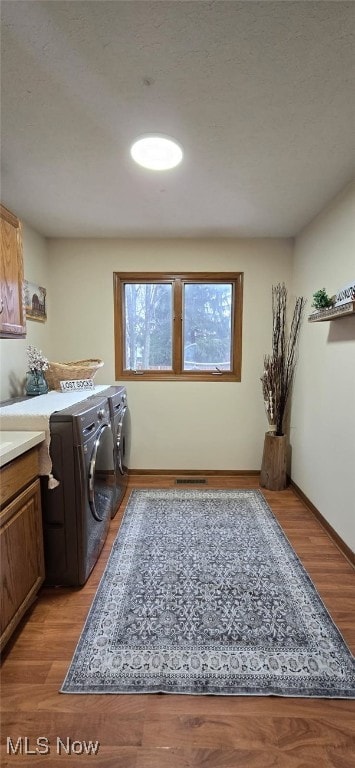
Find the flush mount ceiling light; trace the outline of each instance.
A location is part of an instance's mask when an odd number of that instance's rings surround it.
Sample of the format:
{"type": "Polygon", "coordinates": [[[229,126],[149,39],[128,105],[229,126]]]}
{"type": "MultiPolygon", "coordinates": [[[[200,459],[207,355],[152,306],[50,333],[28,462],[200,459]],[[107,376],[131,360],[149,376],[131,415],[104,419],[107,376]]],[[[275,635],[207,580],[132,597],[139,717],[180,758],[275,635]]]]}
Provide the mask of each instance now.
{"type": "Polygon", "coordinates": [[[183,153],[181,146],[173,139],[167,136],[150,134],[139,137],[133,144],[130,151],[133,159],[140,165],[146,168],[159,171],[168,170],[177,166],[182,161],[183,153]]]}

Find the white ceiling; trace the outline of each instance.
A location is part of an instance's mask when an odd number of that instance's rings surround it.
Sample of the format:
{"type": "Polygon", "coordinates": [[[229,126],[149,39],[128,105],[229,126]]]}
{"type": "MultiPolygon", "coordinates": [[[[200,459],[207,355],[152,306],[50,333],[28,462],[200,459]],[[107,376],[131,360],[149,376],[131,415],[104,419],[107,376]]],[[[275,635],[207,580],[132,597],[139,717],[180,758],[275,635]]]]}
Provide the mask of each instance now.
{"type": "Polygon", "coordinates": [[[2,0],[2,150],[1,197],[6,206],[46,236],[170,237],[293,236],[325,206],[353,177],[355,148],[354,69],[355,6],[354,2],[188,1],[113,0],[67,1],[2,0]],[[176,170],[156,173],[137,167],[130,158],[129,150],[132,140],[143,133],[156,131],[174,136],[185,147],[184,161],[176,170]]]}

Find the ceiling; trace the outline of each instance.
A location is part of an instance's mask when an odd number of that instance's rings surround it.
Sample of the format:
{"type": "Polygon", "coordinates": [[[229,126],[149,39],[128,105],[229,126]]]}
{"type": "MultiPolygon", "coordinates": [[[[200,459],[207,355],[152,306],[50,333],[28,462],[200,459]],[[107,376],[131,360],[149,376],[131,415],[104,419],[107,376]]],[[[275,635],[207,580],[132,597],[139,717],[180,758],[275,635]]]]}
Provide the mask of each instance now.
{"type": "Polygon", "coordinates": [[[355,4],[351,2],[292,2],[184,1],[116,0],[66,1],[1,0],[2,29],[2,142],[1,198],[6,205],[46,237],[231,237],[294,236],[354,177],[355,135],[354,89],[355,79],[355,4]],[[129,154],[131,142],[139,135],[156,131],[173,136],[184,146],[184,160],[178,168],[164,172],[150,172],[134,164],[129,154]]]}

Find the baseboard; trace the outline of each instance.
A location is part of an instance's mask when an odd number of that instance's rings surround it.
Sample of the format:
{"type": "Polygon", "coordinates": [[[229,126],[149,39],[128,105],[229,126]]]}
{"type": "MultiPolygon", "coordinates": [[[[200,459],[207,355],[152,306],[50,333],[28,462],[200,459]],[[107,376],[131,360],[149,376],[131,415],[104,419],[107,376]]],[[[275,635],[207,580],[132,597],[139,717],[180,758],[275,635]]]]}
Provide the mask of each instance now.
{"type": "Polygon", "coordinates": [[[190,476],[194,475],[199,476],[256,476],[260,475],[260,470],[205,470],[165,469],[133,469],[129,468],[129,475],[148,475],[179,476],[190,476]]]}
{"type": "Polygon", "coordinates": [[[294,481],[291,478],[290,484],[294,491],[310,510],[328,534],[334,543],[342,553],[348,560],[353,567],[355,567],[355,554],[323,516],[322,514],[314,505],[294,481]]]}

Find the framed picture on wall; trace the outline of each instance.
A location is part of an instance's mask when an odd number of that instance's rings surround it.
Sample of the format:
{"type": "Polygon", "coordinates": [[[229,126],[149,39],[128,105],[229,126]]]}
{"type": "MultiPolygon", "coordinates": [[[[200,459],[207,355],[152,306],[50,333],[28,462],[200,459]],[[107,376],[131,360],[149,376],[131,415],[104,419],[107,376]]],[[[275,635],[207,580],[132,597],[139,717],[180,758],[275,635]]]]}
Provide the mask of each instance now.
{"type": "Polygon", "coordinates": [[[26,318],[29,319],[45,322],[47,318],[46,301],[46,289],[34,283],[24,280],[24,292],[25,302],[26,318]]]}

